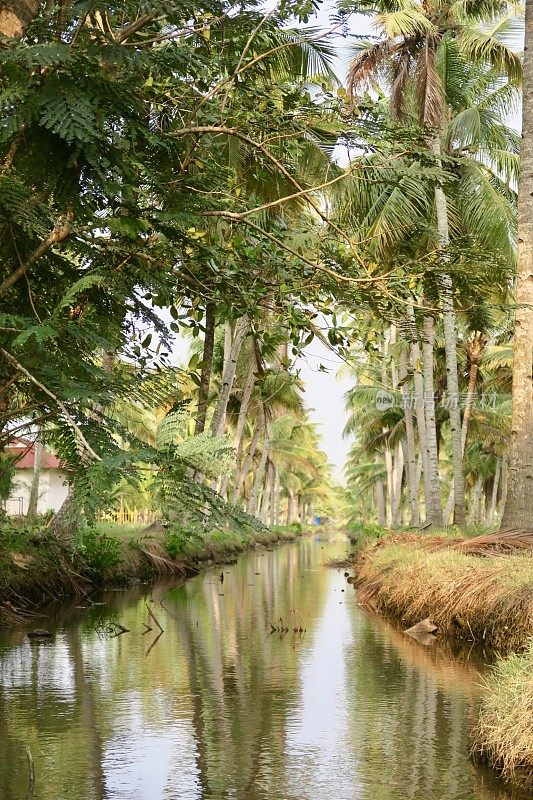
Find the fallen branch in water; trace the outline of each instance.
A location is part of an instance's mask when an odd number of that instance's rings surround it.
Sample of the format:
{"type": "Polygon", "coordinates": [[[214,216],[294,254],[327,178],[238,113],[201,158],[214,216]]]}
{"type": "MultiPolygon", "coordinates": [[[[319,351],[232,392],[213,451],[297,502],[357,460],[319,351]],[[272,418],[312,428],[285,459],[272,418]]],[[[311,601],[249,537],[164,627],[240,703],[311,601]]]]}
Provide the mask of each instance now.
{"type": "Polygon", "coordinates": [[[29,771],[29,783],[26,798],[32,798],[33,794],[35,782],[35,772],[34,763],[30,747],[27,744],[26,749],[26,754],[28,763],[29,771]]]}
{"type": "Polygon", "coordinates": [[[156,637],[152,643],[149,647],[146,653],[146,657],[147,656],[159,640],[163,634],[163,630],[161,630],[156,637]]]}
{"type": "Polygon", "coordinates": [[[162,634],[164,632],[164,630],[150,608],[148,604],[146,604],[147,610],[150,617],[155,623],[159,629],[162,634]]]}

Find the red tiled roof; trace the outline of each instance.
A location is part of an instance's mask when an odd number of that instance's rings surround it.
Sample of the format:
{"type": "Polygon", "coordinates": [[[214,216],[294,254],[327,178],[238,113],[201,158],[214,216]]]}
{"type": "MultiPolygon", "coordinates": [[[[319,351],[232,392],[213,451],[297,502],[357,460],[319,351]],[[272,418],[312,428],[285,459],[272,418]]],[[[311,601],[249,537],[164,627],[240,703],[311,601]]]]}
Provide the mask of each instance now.
{"type": "MultiPolygon", "coordinates": [[[[35,460],[35,451],[34,444],[28,440],[20,439],[15,439],[7,446],[7,452],[16,458],[15,469],[33,469],[35,460]]],[[[42,469],[61,469],[61,461],[53,454],[45,449],[43,454],[42,463],[42,469]]]]}

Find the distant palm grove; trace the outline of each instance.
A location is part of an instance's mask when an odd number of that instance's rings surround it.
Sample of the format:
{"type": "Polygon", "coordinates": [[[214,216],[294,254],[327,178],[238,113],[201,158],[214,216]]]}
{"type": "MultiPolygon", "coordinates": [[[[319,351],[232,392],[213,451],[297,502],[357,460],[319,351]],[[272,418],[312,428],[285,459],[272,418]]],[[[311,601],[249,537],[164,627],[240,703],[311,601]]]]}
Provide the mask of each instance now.
{"type": "Polygon", "coordinates": [[[5,506],[14,489],[18,465],[11,443],[23,441],[35,453],[28,516],[37,513],[40,453],[56,453],[68,479],[67,497],[48,522],[51,532],[71,540],[83,518],[87,526],[118,508],[150,512],[184,538],[222,527],[246,530],[323,518],[392,526],[484,525],[531,529],[533,522],[533,40],[522,58],[523,34],[533,36],[533,0],[527,0],[525,18],[514,4],[493,0],[385,0],[329,3],[317,27],[315,0],[280,2],[101,0],[0,0],[0,499],[5,506]],[[345,398],[351,447],[344,485],[337,485],[310,415],[299,370],[312,341],[329,350],[353,383],[345,398]]]}

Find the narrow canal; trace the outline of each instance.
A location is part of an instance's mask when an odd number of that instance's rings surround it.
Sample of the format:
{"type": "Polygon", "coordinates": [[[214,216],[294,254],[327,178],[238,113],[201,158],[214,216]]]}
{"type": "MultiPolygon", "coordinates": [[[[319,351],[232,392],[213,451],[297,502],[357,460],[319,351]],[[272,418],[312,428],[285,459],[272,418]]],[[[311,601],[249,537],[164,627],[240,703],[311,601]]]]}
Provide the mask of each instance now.
{"type": "Polygon", "coordinates": [[[479,693],[479,663],[451,657],[440,643],[427,649],[357,606],[356,594],[341,571],[323,567],[325,560],[346,553],[346,543],[315,537],[269,551],[258,550],[241,557],[236,565],[214,569],[174,588],[163,584],[104,594],[101,605],[60,611],[45,623],[54,633],[52,640],[29,641],[24,630],[0,633],[0,798],[21,800],[28,795],[28,746],[34,759],[36,780],[32,796],[38,800],[334,800],[505,800],[512,796],[488,773],[468,761],[468,731],[475,716],[479,693]],[[113,637],[108,630],[110,621],[118,622],[129,631],[113,637]],[[147,611],[147,601],[164,632],[160,633],[147,611]],[[270,623],[290,632],[271,633],[270,623]]]}

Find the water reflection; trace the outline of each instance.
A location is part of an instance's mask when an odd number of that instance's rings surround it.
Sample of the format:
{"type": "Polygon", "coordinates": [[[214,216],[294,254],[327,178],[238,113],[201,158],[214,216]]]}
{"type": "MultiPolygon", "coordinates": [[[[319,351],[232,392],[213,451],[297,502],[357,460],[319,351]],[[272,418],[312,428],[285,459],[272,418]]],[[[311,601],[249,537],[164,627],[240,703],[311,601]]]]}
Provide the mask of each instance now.
{"type": "Polygon", "coordinates": [[[321,567],[325,558],[343,552],[344,544],[326,544],[308,539],[294,545],[251,554],[225,570],[222,583],[219,569],[172,589],[166,586],[107,595],[105,606],[59,613],[48,627],[56,626],[53,641],[31,642],[18,632],[0,637],[0,796],[6,800],[25,798],[28,776],[25,748],[31,746],[37,778],[34,795],[37,800],[253,800],[384,800],[394,796],[416,800],[503,800],[510,795],[487,774],[468,762],[468,730],[475,713],[479,680],[476,666],[451,659],[441,648],[426,649],[357,607],[355,595],[339,572],[321,567]],[[153,609],[165,632],[152,648],[157,631],[144,632],[150,594],[156,600],[153,609]],[[111,639],[102,628],[111,618],[123,623],[131,632],[111,639]],[[287,635],[270,634],[270,623],[280,624],[292,629],[287,635]],[[291,631],[301,625],[307,629],[302,636],[291,631]]]}

